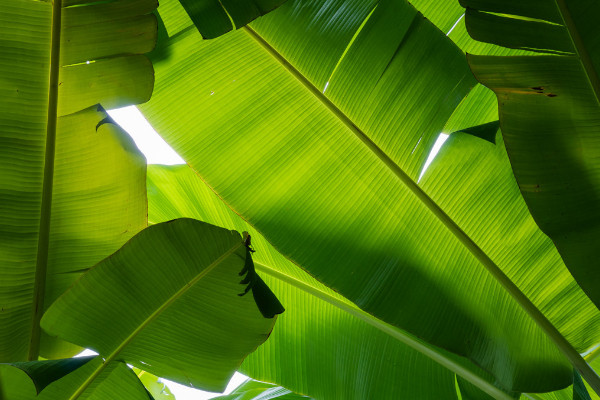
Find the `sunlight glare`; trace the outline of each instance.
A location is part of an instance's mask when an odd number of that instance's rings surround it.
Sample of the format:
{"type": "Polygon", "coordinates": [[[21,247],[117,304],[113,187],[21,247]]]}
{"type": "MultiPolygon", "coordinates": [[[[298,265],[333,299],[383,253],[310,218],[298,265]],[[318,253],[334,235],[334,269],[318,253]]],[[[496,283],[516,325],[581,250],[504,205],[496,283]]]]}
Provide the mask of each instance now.
{"type": "Polygon", "coordinates": [[[148,122],[140,111],[134,106],[129,106],[124,108],[109,110],[108,114],[131,136],[140,150],[145,155],[148,164],[163,164],[168,165],[185,164],[185,162],[158,134],[148,122]]]}

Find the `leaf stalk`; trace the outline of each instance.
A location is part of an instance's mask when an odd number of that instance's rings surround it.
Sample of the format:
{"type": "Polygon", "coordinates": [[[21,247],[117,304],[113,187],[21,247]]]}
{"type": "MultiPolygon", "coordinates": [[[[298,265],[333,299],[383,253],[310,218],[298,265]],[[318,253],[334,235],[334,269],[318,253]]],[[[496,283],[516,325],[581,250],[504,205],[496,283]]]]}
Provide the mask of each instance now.
{"type": "Polygon", "coordinates": [[[32,361],[39,358],[41,332],[40,323],[44,309],[44,303],[48,258],[52,200],[55,157],[56,136],[58,115],[58,95],[60,60],[60,44],[61,32],[62,0],[54,0],[52,6],[51,48],[50,55],[49,89],[47,123],[46,130],[46,141],[40,219],[38,238],[38,244],[33,292],[32,317],[30,341],[27,360],[32,361]]]}

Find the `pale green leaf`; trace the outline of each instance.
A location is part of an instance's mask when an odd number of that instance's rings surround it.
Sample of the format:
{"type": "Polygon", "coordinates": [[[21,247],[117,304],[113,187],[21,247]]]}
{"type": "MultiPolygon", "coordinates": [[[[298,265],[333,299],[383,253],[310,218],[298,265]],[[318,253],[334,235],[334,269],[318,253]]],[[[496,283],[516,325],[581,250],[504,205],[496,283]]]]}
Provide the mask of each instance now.
{"type": "Polygon", "coordinates": [[[213,398],[216,400],[270,400],[274,399],[287,400],[310,400],[310,398],[296,394],[285,388],[271,384],[253,380],[247,380],[228,395],[220,396],[213,398]]]}
{"type": "Polygon", "coordinates": [[[85,379],[68,391],[71,400],[75,400],[88,386],[94,384],[95,376],[115,361],[123,361],[158,376],[210,391],[222,391],[242,360],[268,338],[276,318],[264,318],[253,296],[269,290],[256,276],[249,286],[246,264],[249,253],[238,233],[190,219],[180,219],[152,226],[139,233],[118,251],[95,266],[53,304],[41,320],[44,330],[76,344],[93,349],[105,358],[104,362],[89,373],[85,379]],[[251,289],[253,294],[242,295],[246,288],[251,289]]]}
{"type": "Polygon", "coordinates": [[[179,0],[204,38],[209,39],[217,37],[234,29],[239,29],[262,15],[266,14],[282,4],[288,0],[183,0],[179,0]]]}

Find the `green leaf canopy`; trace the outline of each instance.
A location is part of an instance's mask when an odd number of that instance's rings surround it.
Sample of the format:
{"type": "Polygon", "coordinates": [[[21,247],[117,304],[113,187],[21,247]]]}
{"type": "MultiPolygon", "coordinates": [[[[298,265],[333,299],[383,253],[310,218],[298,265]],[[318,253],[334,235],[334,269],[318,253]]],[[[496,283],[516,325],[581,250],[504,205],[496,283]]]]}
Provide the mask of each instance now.
{"type": "Polygon", "coordinates": [[[298,395],[282,387],[267,383],[251,380],[247,380],[228,395],[215,397],[216,400],[269,400],[273,399],[288,400],[309,400],[309,398],[304,396],[298,395]]]}
{"type": "MultiPolygon", "coordinates": [[[[169,6],[161,15],[170,38],[163,43],[167,56],[156,60],[157,81],[153,99],[141,109],[164,138],[234,210],[258,229],[281,253],[376,317],[468,358],[493,373],[504,388],[527,391],[550,390],[571,384],[572,370],[545,335],[472,255],[474,243],[532,298],[577,350],[583,351],[598,341],[598,312],[575,285],[558,256],[528,216],[501,152],[486,155],[508,174],[497,200],[507,206],[488,210],[469,189],[458,191],[452,187],[462,178],[457,174],[446,180],[433,178],[425,195],[414,185],[434,140],[473,83],[460,50],[405,3],[387,1],[378,3],[350,2],[338,2],[290,2],[242,30],[207,43],[192,29],[184,11],[169,6]],[[446,228],[431,200],[449,213],[473,242],[467,244],[446,228]],[[485,229],[500,220],[520,235],[521,241],[503,231],[485,229]],[[489,219],[456,207],[461,204],[474,204],[472,209],[489,211],[489,219]],[[515,210],[523,217],[509,223],[515,210]]],[[[487,169],[480,179],[494,178],[487,169]]]]}
{"type": "MultiPolygon", "coordinates": [[[[87,377],[65,392],[74,400],[93,382],[95,377],[114,361],[123,361],[161,377],[212,391],[222,391],[243,359],[268,338],[276,318],[264,318],[251,294],[240,296],[248,284],[240,283],[246,264],[247,249],[238,233],[190,219],[180,219],[152,226],[139,233],[118,251],[94,267],[52,305],[42,318],[42,326],[47,332],[79,345],[94,349],[104,357],[105,361],[89,372],[87,377]]],[[[264,285],[253,284],[252,291],[271,291],[264,285]]]]}
{"type": "Polygon", "coordinates": [[[0,0],[0,171],[0,351],[0,361],[37,360],[39,353],[48,358],[68,357],[78,350],[72,346],[40,335],[39,320],[44,310],[87,269],[114,251],[145,225],[146,204],[144,183],[145,161],[126,134],[109,121],[106,114],[97,104],[113,107],[146,101],[150,96],[154,82],[152,64],[141,54],[153,49],[156,38],[156,18],[149,13],[158,5],[155,0],[123,0],[74,6],[78,1],[0,0]]]}
{"type": "Polygon", "coordinates": [[[148,171],[149,223],[157,223],[180,217],[191,217],[232,229],[249,231],[256,251],[253,256],[257,270],[287,307],[287,311],[282,315],[268,341],[250,355],[241,367],[241,372],[263,381],[275,382],[298,393],[303,393],[318,399],[339,398],[347,399],[392,398],[400,394],[408,398],[431,399],[451,399],[456,397],[453,372],[463,374],[499,398],[508,399],[507,395],[499,390],[466,360],[423,343],[407,333],[389,325],[359,309],[346,299],[318,282],[277,252],[263,237],[224,204],[199,178],[189,166],[166,166],[150,165],[148,171]]]}
{"type": "Polygon", "coordinates": [[[600,129],[600,43],[597,32],[597,21],[600,16],[600,2],[586,1],[505,2],[465,0],[460,3],[468,8],[466,18],[467,28],[474,39],[512,48],[531,48],[549,55],[509,57],[469,56],[469,63],[478,80],[495,92],[498,98],[501,127],[515,176],[525,200],[538,225],[554,242],[574,277],[596,305],[600,305],[600,275],[597,271],[600,236],[600,129]]]}

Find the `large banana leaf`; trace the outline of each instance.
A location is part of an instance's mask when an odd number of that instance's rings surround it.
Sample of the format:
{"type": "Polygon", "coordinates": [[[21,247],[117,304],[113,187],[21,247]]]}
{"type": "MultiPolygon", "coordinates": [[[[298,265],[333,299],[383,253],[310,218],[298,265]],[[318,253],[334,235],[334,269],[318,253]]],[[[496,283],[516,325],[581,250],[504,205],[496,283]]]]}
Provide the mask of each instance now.
{"type": "Polygon", "coordinates": [[[393,327],[362,311],[350,302],[318,282],[274,250],[272,246],[246,222],[227,207],[198,177],[188,166],[160,166],[150,165],[148,172],[149,223],[156,223],[180,217],[192,217],[233,229],[250,231],[257,269],[286,305],[287,311],[280,318],[269,340],[248,358],[241,368],[243,372],[257,379],[275,382],[298,393],[306,394],[319,399],[341,398],[345,399],[388,398],[455,399],[454,373],[461,374],[497,398],[510,398],[479,375],[477,370],[465,360],[423,343],[405,332],[393,327]]]}
{"type": "Polygon", "coordinates": [[[126,134],[107,120],[107,115],[94,104],[101,103],[110,107],[143,102],[149,98],[153,85],[153,69],[148,59],[141,54],[154,48],[157,21],[150,13],[157,5],[156,0],[125,0],[70,6],[81,1],[0,0],[0,306],[0,361],[36,360],[40,352],[45,357],[71,356],[76,349],[63,343],[40,336],[39,321],[44,310],[88,268],[115,250],[145,225],[145,161],[126,134]]]}
{"type": "Polygon", "coordinates": [[[75,400],[90,386],[102,371],[116,361],[124,361],[158,376],[211,391],[222,391],[237,368],[245,357],[268,338],[276,318],[263,318],[263,303],[255,302],[255,298],[265,299],[272,293],[247,265],[252,262],[248,248],[238,233],[190,219],[180,219],[149,227],[135,236],[118,251],[90,270],[49,308],[42,320],[43,330],[77,344],[96,350],[105,359],[74,384],[55,389],[65,398],[75,400]],[[244,295],[251,288],[253,295],[244,295]]]}
{"type": "MultiPolygon", "coordinates": [[[[512,185],[502,185],[512,191],[497,193],[499,199],[517,207],[525,217],[506,224],[526,233],[521,244],[491,228],[498,222],[484,219],[476,212],[459,214],[462,230],[437,206],[449,207],[463,199],[476,202],[471,192],[459,193],[452,187],[461,177],[437,181],[426,195],[414,183],[433,143],[471,84],[461,52],[409,6],[399,1],[384,1],[377,5],[354,2],[291,1],[247,28],[207,43],[185,25],[186,15],[170,7],[161,15],[170,36],[163,44],[166,56],[156,60],[157,82],[153,100],[141,108],[158,131],[224,200],[270,240],[280,252],[373,315],[440,346],[467,357],[494,374],[504,388],[527,391],[550,390],[570,384],[572,371],[545,335],[483,267],[482,263],[492,270],[574,360],[580,357],[499,270],[494,270],[497,263],[545,313],[575,347],[582,351],[598,341],[598,314],[571,279],[557,255],[542,236],[530,243],[526,240],[537,231],[512,185]]],[[[504,222],[514,218],[506,208],[499,208],[491,216],[504,222]]],[[[474,210],[487,206],[479,202],[474,210]]]]}
{"type": "Polygon", "coordinates": [[[505,57],[469,56],[469,62],[474,73],[481,82],[493,90],[498,97],[501,126],[517,182],[532,214],[540,227],[555,243],[566,264],[580,285],[596,304],[600,306],[600,276],[596,270],[600,237],[600,170],[599,166],[600,142],[600,81],[597,74],[600,69],[600,42],[595,23],[600,15],[600,3],[592,1],[525,2],[463,1],[463,5],[468,7],[466,21],[469,32],[475,39],[513,48],[532,48],[547,54],[538,56],[505,57]]]}

